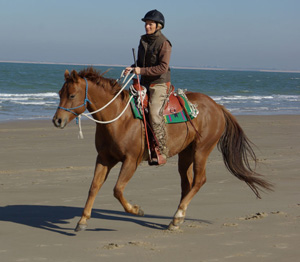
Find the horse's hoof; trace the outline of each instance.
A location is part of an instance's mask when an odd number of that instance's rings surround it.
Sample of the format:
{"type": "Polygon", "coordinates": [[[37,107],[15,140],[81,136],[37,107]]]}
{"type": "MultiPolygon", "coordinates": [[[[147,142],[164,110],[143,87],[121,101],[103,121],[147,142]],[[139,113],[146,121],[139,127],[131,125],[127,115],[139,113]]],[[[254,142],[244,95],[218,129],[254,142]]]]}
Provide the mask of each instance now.
{"type": "Polygon", "coordinates": [[[133,213],[138,216],[144,216],[144,212],[138,205],[134,205],[133,213]]]}
{"type": "Polygon", "coordinates": [[[77,224],[76,229],[75,227],[75,232],[84,231],[87,229],[87,224],[77,224]]]}
{"type": "Polygon", "coordinates": [[[141,209],[140,208],[137,215],[140,216],[144,216],[144,211],[141,209]]]}
{"type": "Polygon", "coordinates": [[[171,222],[168,227],[168,230],[173,231],[178,231],[179,229],[179,225],[174,225],[173,222],[171,222]]]}

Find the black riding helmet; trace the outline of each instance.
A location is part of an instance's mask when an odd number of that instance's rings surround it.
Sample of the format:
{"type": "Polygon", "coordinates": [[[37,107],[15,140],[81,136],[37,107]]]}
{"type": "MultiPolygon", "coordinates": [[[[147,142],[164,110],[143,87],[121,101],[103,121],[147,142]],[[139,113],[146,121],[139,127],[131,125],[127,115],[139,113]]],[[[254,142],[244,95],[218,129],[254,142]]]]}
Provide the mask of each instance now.
{"type": "Polygon", "coordinates": [[[153,10],[152,10],[146,13],[146,15],[141,19],[144,23],[147,20],[151,20],[155,22],[159,23],[163,26],[161,27],[164,28],[165,21],[164,17],[162,13],[155,9],[153,10]]]}

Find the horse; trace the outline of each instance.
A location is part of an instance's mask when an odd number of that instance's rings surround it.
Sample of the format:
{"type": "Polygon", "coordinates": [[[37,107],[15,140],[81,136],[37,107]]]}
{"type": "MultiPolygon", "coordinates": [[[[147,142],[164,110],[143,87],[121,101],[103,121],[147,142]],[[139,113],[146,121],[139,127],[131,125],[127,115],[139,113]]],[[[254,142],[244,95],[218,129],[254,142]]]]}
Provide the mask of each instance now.
{"type": "MultiPolygon", "coordinates": [[[[117,120],[108,124],[96,123],[95,146],[98,153],[93,177],[84,209],[75,231],[85,230],[87,226],[87,221],[91,216],[92,208],[97,194],[107,178],[112,168],[118,163],[122,163],[118,178],[113,190],[114,197],[120,202],[126,212],[139,216],[143,216],[144,212],[139,206],[130,204],[124,196],[124,190],[140,163],[148,160],[147,147],[145,136],[145,127],[142,120],[134,118],[130,107],[124,109],[130,98],[129,90],[122,90],[119,96],[115,96],[121,89],[121,84],[114,79],[106,78],[97,70],[92,67],[88,67],[79,72],[66,70],[64,75],[65,81],[59,93],[60,101],[52,120],[55,126],[62,129],[70,122],[86,110],[93,112],[109,103],[111,104],[102,110],[92,115],[96,121],[109,121],[125,111],[117,120]]],[[[177,230],[184,221],[189,203],[206,181],[206,163],[209,155],[215,146],[221,151],[225,165],[233,175],[247,184],[258,198],[261,198],[260,191],[271,190],[273,185],[265,179],[251,167],[252,162],[257,163],[257,159],[251,143],[233,115],[227,110],[205,94],[187,91],[186,96],[190,102],[196,105],[200,113],[194,119],[186,122],[166,125],[167,135],[167,144],[169,151],[169,158],[178,154],[178,169],[181,179],[181,198],[177,209],[168,227],[171,230],[177,230]]]]}

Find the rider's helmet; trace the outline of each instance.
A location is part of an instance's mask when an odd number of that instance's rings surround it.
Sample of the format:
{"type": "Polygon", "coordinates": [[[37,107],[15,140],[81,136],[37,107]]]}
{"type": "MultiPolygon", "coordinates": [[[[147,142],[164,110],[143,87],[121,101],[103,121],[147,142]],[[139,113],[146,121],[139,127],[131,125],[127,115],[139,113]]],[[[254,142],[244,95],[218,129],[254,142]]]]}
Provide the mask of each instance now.
{"type": "Polygon", "coordinates": [[[144,18],[140,19],[145,22],[147,20],[151,20],[155,22],[159,23],[163,26],[161,27],[164,28],[165,21],[164,17],[162,13],[155,9],[150,11],[145,14],[144,18]]]}

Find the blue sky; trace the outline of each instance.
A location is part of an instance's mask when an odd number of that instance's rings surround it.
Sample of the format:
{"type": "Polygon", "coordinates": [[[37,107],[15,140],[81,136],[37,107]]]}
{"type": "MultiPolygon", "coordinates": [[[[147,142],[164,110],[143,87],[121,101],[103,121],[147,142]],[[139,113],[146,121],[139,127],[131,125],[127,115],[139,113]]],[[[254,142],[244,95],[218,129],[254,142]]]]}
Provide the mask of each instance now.
{"type": "Polygon", "coordinates": [[[118,64],[127,65],[132,63],[132,48],[137,48],[140,35],[144,34],[144,25],[140,20],[148,10],[157,9],[165,15],[166,25],[163,32],[173,44],[171,66],[214,67],[228,68],[259,69],[300,70],[300,0],[294,0],[153,0],[149,1],[135,0],[126,1],[66,0],[0,0],[0,32],[1,36],[0,61],[25,61],[94,64],[118,64]]]}

